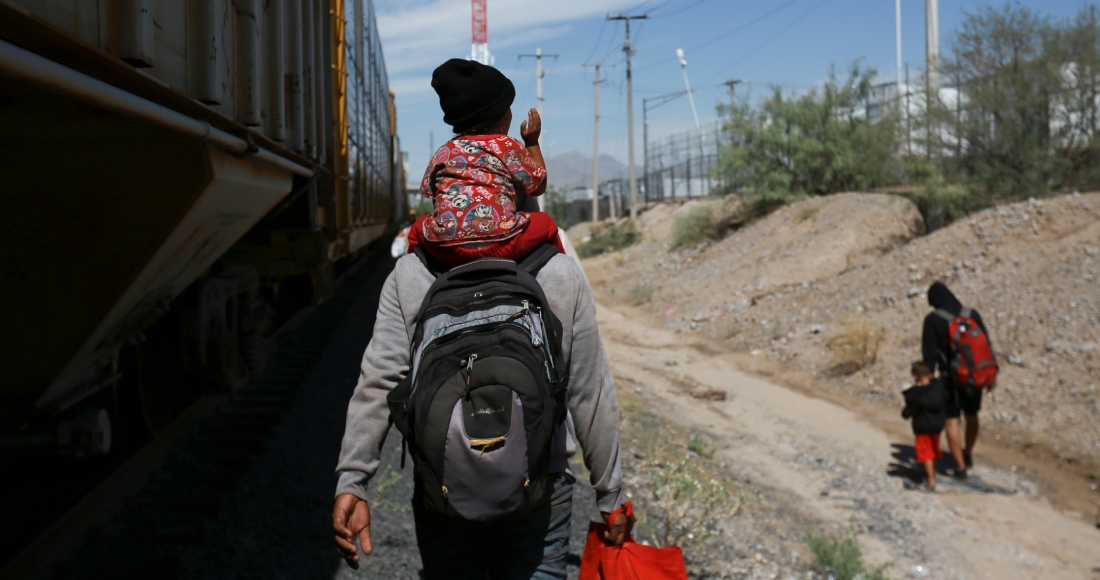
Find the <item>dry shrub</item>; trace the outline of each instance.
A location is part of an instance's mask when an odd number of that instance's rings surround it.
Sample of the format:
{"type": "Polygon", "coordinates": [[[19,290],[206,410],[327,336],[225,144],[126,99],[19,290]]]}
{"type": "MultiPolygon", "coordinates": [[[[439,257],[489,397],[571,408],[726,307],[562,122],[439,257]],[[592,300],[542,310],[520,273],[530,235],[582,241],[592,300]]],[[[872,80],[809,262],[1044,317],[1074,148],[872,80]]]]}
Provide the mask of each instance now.
{"type": "Polygon", "coordinates": [[[614,252],[636,244],[642,239],[642,235],[632,220],[626,220],[620,223],[603,226],[594,226],[591,230],[589,240],[576,246],[577,255],[582,258],[587,258],[606,253],[614,252]]]}
{"type": "Polygon", "coordinates": [[[648,302],[652,299],[655,289],[651,286],[647,284],[639,284],[631,288],[628,298],[629,303],[634,306],[639,306],[648,302]]]}
{"type": "Polygon", "coordinates": [[[877,353],[883,337],[883,330],[867,317],[863,315],[855,315],[848,318],[837,332],[827,340],[826,346],[832,360],[832,371],[841,374],[852,374],[874,363],[877,357],[877,353]]]}
{"type": "Polygon", "coordinates": [[[799,210],[796,216],[796,222],[802,222],[814,217],[818,212],[818,208],[814,206],[807,205],[799,210]]]}

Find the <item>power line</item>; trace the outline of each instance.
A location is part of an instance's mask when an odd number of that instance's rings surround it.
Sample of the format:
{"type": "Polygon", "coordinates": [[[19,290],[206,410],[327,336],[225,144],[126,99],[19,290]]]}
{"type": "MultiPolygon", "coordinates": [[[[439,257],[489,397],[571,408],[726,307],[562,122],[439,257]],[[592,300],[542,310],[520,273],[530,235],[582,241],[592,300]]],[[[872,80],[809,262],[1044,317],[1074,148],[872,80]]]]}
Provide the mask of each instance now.
{"type": "MultiPolygon", "coordinates": [[[[729,36],[746,29],[779,12],[785,8],[802,0],[788,0],[788,1],[774,9],[738,27],[728,31],[688,50],[693,52],[711,45],[729,36]]],[[[659,65],[668,64],[665,62],[655,62],[637,68],[637,70],[646,70],[659,65]]]]}
{"type": "MultiPolygon", "coordinates": [[[[691,9],[708,0],[697,0],[689,5],[673,11],[666,13],[657,13],[650,18],[661,18],[675,15],[691,9]]],[[[665,2],[665,3],[651,10],[655,11],[669,2],[665,2]]]]}
{"type": "MultiPolygon", "coordinates": [[[[653,0],[643,0],[641,3],[632,8],[627,11],[627,13],[635,12],[651,2],[653,0]]],[[[672,0],[666,0],[666,4],[672,0]]]]}
{"type": "Polygon", "coordinates": [[[785,27],[778,32],[743,55],[730,63],[730,64],[713,75],[707,78],[708,81],[724,73],[730,69],[744,61],[767,45],[781,36],[807,17],[828,0],[821,0],[804,13],[791,22],[785,27]]]}
{"type": "Polygon", "coordinates": [[[736,27],[736,29],[728,31],[715,37],[699,45],[690,47],[689,51],[694,52],[722,40],[726,37],[737,33],[748,28],[753,25],[790,6],[796,2],[800,2],[803,0],[788,0],[769,12],[765,12],[758,17],[736,27]]]}
{"type": "Polygon", "coordinates": [[[602,24],[601,29],[596,41],[590,54],[584,61],[586,64],[590,62],[598,49],[607,25],[608,21],[605,19],[602,24]]]}
{"type": "Polygon", "coordinates": [[[718,41],[743,30],[779,12],[789,6],[790,6],[802,0],[790,0],[772,10],[743,25],[726,32],[721,35],[689,49],[689,51],[693,52],[711,45],[718,41]]]}
{"type": "MultiPolygon", "coordinates": [[[[615,39],[617,36],[617,29],[618,21],[614,21],[613,25],[615,29],[609,39],[607,47],[605,51],[599,60],[604,61],[609,57],[610,57],[615,49],[615,39]]],[[[605,18],[605,23],[608,22],[605,18]]]]}

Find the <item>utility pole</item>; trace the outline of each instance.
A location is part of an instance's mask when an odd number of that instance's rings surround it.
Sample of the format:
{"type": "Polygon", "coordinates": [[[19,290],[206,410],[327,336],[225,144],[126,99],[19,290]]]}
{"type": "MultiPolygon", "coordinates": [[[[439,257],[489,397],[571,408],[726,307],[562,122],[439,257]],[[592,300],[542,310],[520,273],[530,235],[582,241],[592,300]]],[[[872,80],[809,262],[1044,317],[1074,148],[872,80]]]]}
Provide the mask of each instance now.
{"type": "Polygon", "coordinates": [[[543,110],[543,79],[545,75],[542,65],[542,58],[544,57],[557,59],[559,55],[555,54],[543,54],[540,48],[536,48],[536,54],[522,54],[517,58],[531,57],[536,59],[537,100],[537,110],[541,117],[543,110]]]}
{"type": "MultiPolygon", "coordinates": [[[[699,134],[700,156],[700,168],[704,170],[706,163],[706,156],[704,138],[694,101],[693,95],[686,70],[687,62],[684,56],[683,48],[679,48],[675,51],[682,70],[686,91],[689,101],[697,131],[699,134]]],[[[707,188],[710,189],[709,176],[707,179],[707,188]]],[[[688,169],[690,175],[690,157],[688,160],[688,169]]],[[[690,180],[689,182],[689,193],[690,191],[690,180]]]]}
{"type": "Polygon", "coordinates": [[[900,106],[901,98],[902,70],[902,31],[901,8],[901,0],[895,0],[896,26],[896,90],[898,102],[900,106]]]}
{"type": "Polygon", "coordinates": [[[595,76],[594,81],[594,121],[593,172],[592,213],[592,219],[593,225],[599,221],[598,201],[599,195],[599,149],[598,145],[599,129],[599,94],[600,78],[599,74],[601,63],[597,60],[594,65],[595,76]]]}
{"type": "Polygon", "coordinates": [[[742,83],[742,80],[730,79],[721,84],[728,85],[730,100],[730,109],[731,125],[735,117],[735,110],[736,106],[735,97],[735,86],[742,83]]]}
{"type": "Polygon", "coordinates": [[[633,112],[632,93],[632,70],[631,63],[632,49],[630,37],[630,21],[648,19],[648,14],[635,15],[621,14],[615,16],[607,15],[607,20],[622,20],[625,24],[625,40],[623,49],[626,57],[627,112],[628,118],[628,136],[630,218],[634,220],[637,216],[637,187],[635,169],[633,112]]]}
{"type": "Polygon", "coordinates": [[[910,110],[910,89],[909,68],[907,62],[904,66],[905,72],[905,84],[906,88],[905,97],[905,105],[906,113],[905,117],[906,121],[906,152],[907,156],[912,156],[912,148],[910,110]]]}
{"type": "Polygon", "coordinates": [[[688,97],[695,124],[697,129],[701,128],[695,105],[692,92],[686,71],[687,62],[684,56],[684,52],[682,48],[676,49],[676,54],[682,69],[686,92],[688,97]]]}
{"type": "Polygon", "coordinates": [[[938,0],[926,0],[926,78],[927,88],[930,95],[938,90],[939,84],[938,74],[939,70],[939,45],[938,22],[938,0]]]}
{"type": "Polygon", "coordinates": [[[926,95],[925,99],[926,119],[926,155],[930,162],[934,158],[933,150],[938,147],[938,136],[939,128],[933,117],[932,108],[939,103],[939,45],[938,22],[938,0],[926,0],[926,95]]]}

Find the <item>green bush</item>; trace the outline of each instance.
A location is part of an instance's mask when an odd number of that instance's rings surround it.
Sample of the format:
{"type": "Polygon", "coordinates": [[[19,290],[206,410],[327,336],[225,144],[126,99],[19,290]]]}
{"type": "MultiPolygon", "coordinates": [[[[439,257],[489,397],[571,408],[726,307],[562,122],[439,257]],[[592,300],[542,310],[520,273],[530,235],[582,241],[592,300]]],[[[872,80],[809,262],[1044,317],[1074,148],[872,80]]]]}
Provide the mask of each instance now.
{"type": "Polygon", "coordinates": [[[755,107],[746,105],[735,110],[730,123],[735,138],[731,144],[722,149],[716,174],[730,191],[783,192],[822,195],[836,192],[865,190],[887,184],[896,178],[898,163],[896,153],[902,129],[895,114],[872,120],[865,112],[874,92],[872,81],[876,72],[857,61],[850,66],[845,76],[831,70],[827,81],[822,86],[800,94],[792,94],[777,86],[771,87],[771,95],[755,107]]]}
{"type": "Polygon", "coordinates": [[[618,224],[602,227],[594,227],[591,232],[589,240],[576,246],[576,250],[579,257],[586,258],[623,249],[641,241],[642,235],[633,221],[627,220],[618,224]]]}
{"type": "Polygon", "coordinates": [[[754,222],[791,203],[809,198],[805,195],[790,193],[769,192],[743,196],[743,200],[738,212],[738,220],[746,224],[754,222]]]}
{"type": "Polygon", "coordinates": [[[714,458],[715,448],[702,436],[696,433],[691,436],[688,442],[687,447],[688,451],[696,453],[699,456],[708,459],[714,458]]]}
{"type": "Polygon", "coordinates": [[[836,580],[886,580],[885,569],[890,565],[886,564],[869,570],[862,561],[862,553],[851,528],[847,528],[836,533],[824,533],[818,534],[811,532],[807,534],[806,540],[810,550],[821,573],[827,575],[831,571],[836,580]]]}
{"type": "Polygon", "coordinates": [[[902,194],[915,204],[924,219],[927,231],[931,232],[946,226],[975,212],[995,204],[991,197],[975,192],[966,186],[959,184],[944,184],[940,181],[935,181],[926,185],[921,192],[913,194],[902,194]]]}
{"type": "Polygon", "coordinates": [[[722,229],[721,221],[718,217],[714,208],[709,205],[697,205],[686,212],[675,218],[669,247],[674,250],[683,247],[689,247],[697,245],[705,240],[719,238],[722,229]]]}

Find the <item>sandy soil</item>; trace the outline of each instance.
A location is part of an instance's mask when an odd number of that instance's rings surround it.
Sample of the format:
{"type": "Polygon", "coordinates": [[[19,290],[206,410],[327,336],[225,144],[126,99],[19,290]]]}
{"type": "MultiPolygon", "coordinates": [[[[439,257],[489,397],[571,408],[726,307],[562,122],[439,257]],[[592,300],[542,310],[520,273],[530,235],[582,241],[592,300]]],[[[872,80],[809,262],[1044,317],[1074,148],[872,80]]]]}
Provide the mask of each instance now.
{"type": "MultiPolygon", "coordinates": [[[[620,390],[631,390],[648,405],[685,428],[707,432],[723,457],[748,476],[773,490],[764,493],[802,513],[806,523],[839,527],[851,523],[858,531],[865,558],[870,564],[891,563],[891,576],[907,575],[914,565],[927,566],[933,578],[1088,578],[1100,567],[1099,533],[1077,516],[1061,513],[1038,493],[1039,486],[1011,469],[980,465],[973,471],[983,486],[962,486],[942,476],[937,495],[903,490],[903,478],[912,477],[911,439],[902,420],[866,419],[865,401],[833,392],[832,402],[752,375],[745,369],[761,373],[777,372],[764,357],[752,357],[699,335],[674,333],[641,316],[641,310],[618,305],[613,309],[601,304],[597,312],[600,328],[620,390]],[[724,393],[725,401],[712,401],[714,392],[724,393]]],[[[804,528],[790,530],[797,536],[805,532],[804,528]]]]}
{"type": "MultiPolygon", "coordinates": [[[[919,214],[909,201],[891,195],[850,193],[810,199],[786,207],[720,239],[684,249],[668,249],[676,217],[703,205],[722,215],[737,202],[729,198],[656,205],[638,217],[644,239],[637,246],[585,260],[592,286],[605,303],[620,309],[636,303],[639,316],[667,330],[704,337],[743,353],[756,352],[785,377],[782,384],[819,396],[842,397],[847,405],[869,403],[868,414],[894,417],[911,361],[919,356],[921,320],[929,310],[924,292],[931,280],[944,280],[963,301],[982,311],[1002,363],[997,392],[982,405],[982,441],[976,452],[980,462],[1017,467],[1033,476],[1045,496],[1089,524],[1095,522],[1100,479],[1100,301],[1095,282],[1100,272],[1100,193],[1073,194],[994,207],[924,236],[919,214]],[[849,320],[862,321],[882,338],[872,364],[852,374],[836,372],[827,344],[845,332],[849,320]]],[[[587,234],[579,225],[571,234],[580,242],[587,234]]]]}

